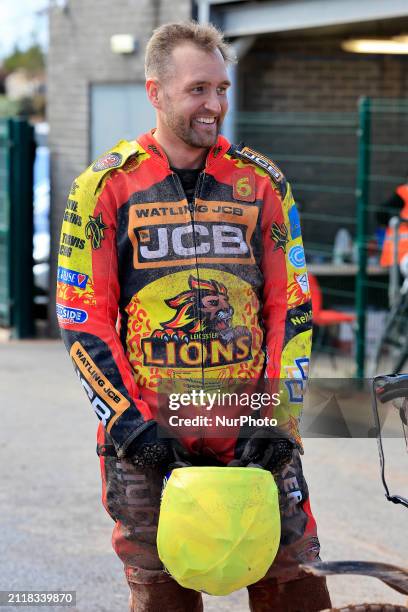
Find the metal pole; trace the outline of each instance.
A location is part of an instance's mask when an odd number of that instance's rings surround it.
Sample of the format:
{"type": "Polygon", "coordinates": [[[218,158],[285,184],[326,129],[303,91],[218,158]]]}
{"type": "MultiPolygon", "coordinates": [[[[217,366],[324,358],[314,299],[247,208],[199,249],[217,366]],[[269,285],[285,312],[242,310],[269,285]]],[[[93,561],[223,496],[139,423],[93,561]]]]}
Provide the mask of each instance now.
{"type": "Polygon", "coordinates": [[[12,290],[11,285],[12,281],[11,272],[12,268],[11,253],[10,222],[10,176],[12,141],[11,140],[11,119],[6,120],[0,120],[0,236],[0,325],[9,328],[11,324],[11,302],[12,290]]]}
{"type": "Polygon", "coordinates": [[[393,255],[392,265],[390,266],[389,277],[389,302],[390,310],[395,305],[400,293],[399,259],[398,256],[399,237],[400,217],[395,216],[390,219],[389,224],[392,233],[393,255]]]}
{"type": "Polygon", "coordinates": [[[363,378],[365,371],[365,340],[366,308],[367,258],[366,242],[368,197],[370,162],[370,127],[371,111],[369,98],[364,97],[359,100],[358,161],[357,188],[356,192],[357,200],[357,237],[358,259],[358,270],[356,280],[356,313],[357,319],[356,342],[356,373],[358,378],[363,378]]]}
{"type": "Polygon", "coordinates": [[[33,177],[34,143],[33,128],[23,119],[13,119],[11,123],[13,144],[11,174],[11,216],[10,230],[12,257],[12,336],[19,339],[32,337],[34,333],[33,290],[33,177]]]}

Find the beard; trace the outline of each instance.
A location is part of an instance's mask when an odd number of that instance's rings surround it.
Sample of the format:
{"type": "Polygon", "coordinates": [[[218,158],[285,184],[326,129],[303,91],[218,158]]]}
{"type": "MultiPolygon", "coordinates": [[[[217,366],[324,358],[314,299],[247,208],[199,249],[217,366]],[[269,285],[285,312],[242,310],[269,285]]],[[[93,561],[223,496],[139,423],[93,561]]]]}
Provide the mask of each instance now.
{"type": "Polygon", "coordinates": [[[165,116],[165,121],[168,128],[179,138],[188,145],[195,148],[211,148],[216,142],[221,128],[222,122],[220,118],[216,119],[215,123],[211,129],[205,127],[201,128],[193,123],[193,119],[187,119],[182,115],[177,113],[168,99],[167,112],[165,116]]]}

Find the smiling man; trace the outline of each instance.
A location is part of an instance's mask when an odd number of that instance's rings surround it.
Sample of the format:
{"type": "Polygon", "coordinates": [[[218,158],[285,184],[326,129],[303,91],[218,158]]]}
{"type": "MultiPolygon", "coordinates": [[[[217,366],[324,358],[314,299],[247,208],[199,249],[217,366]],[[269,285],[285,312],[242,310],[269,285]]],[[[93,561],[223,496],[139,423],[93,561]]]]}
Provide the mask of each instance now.
{"type": "Polygon", "coordinates": [[[149,98],[157,112],[157,128],[153,136],[165,150],[172,166],[187,168],[202,168],[209,148],[215,144],[228,108],[227,91],[230,83],[227,72],[227,64],[235,60],[231,49],[217,33],[217,39],[212,40],[209,29],[195,29],[196,37],[179,38],[185,26],[175,26],[162,30],[151,38],[146,51],[146,87],[149,98]]]}
{"type": "Polygon", "coordinates": [[[310,295],[298,216],[289,185],[278,167],[268,158],[246,146],[233,146],[219,133],[227,110],[228,64],[234,61],[232,50],[213,26],[193,23],[166,24],[153,33],[146,51],[146,90],[157,116],[156,128],[133,141],[121,141],[73,182],[62,227],[58,272],[57,309],[62,334],[78,376],[99,419],[98,440],[103,486],[103,503],[114,521],[113,547],[125,565],[133,612],[197,612],[203,609],[200,593],[181,587],[164,570],[157,553],[156,540],[163,477],[175,455],[200,465],[260,466],[274,473],[280,494],[282,536],[278,555],[264,579],[248,587],[251,611],[312,612],[331,606],[324,579],[305,576],[298,564],[319,558],[319,544],[298,450],[302,448],[297,424],[302,397],[299,391],[307,377],[311,336],[310,295]],[[241,431],[238,425],[217,435],[205,428],[189,431],[177,444],[158,436],[160,384],[196,380],[198,390],[206,381],[284,379],[285,378],[285,406],[278,423],[285,429],[290,451],[284,462],[276,463],[276,434],[271,427],[241,431]]]}

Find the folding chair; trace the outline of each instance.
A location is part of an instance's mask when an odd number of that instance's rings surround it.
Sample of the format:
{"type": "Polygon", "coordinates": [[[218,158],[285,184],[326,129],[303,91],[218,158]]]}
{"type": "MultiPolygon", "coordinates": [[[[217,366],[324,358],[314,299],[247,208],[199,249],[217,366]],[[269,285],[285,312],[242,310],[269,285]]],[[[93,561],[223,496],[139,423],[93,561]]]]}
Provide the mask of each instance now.
{"type": "MultiPolygon", "coordinates": [[[[347,313],[337,310],[323,308],[323,299],[321,289],[317,279],[313,274],[308,273],[309,285],[312,299],[313,315],[313,322],[317,329],[317,334],[316,341],[314,344],[316,351],[320,351],[324,340],[330,327],[337,326],[343,323],[348,323],[353,324],[356,319],[355,313],[347,313]]],[[[330,354],[330,358],[334,366],[336,366],[334,355],[331,351],[330,354]]]]}

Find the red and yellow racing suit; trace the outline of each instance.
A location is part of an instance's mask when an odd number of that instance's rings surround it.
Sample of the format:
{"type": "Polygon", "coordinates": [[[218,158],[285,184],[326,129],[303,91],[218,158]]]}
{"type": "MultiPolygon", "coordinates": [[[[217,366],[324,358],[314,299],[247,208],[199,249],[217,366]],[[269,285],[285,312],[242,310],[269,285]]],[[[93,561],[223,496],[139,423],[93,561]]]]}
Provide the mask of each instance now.
{"type": "MultiPolygon", "coordinates": [[[[108,153],[94,163],[73,183],[64,215],[59,252],[57,312],[63,338],[79,377],[103,426],[112,438],[118,457],[125,457],[127,447],[156,415],[154,396],[163,380],[196,379],[200,380],[255,379],[262,377],[287,380],[285,406],[290,406],[286,425],[296,438],[301,400],[296,391],[299,381],[307,377],[311,336],[311,302],[298,215],[289,185],[280,171],[271,161],[247,147],[237,148],[221,136],[208,153],[204,170],[199,176],[193,205],[188,204],[178,176],[170,169],[167,157],[149,132],[133,142],[121,141],[108,153]]],[[[214,449],[222,461],[233,458],[235,440],[225,439],[214,449]]],[[[197,449],[201,441],[193,439],[197,449]]]]}
{"type": "MultiPolygon", "coordinates": [[[[307,377],[311,339],[311,304],[299,220],[290,188],[281,172],[270,160],[247,147],[233,146],[222,135],[208,153],[204,170],[200,173],[193,202],[189,205],[177,174],[171,170],[167,158],[151,132],[132,142],[121,141],[73,182],[64,215],[59,252],[57,312],[64,340],[77,373],[100,421],[98,440],[102,446],[108,436],[116,451],[101,457],[104,505],[116,523],[113,538],[114,548],[126,565],[128,581],[171,580],[162,571],[155,542],[160,500],[160,473],[156,470],[137,471],[127,457],[128,446],[157,418],[156,396],[163,381],[198,380],[202,383],[230,380],[283,379],[285,427],[298,439],[298,419],[302,403],[301,384],[307,377]]],[[[281,581],[300,577],[298,562],[319,556],[319,544],[298,454],[277,479],[281,497],[282,535],[280,552],[268,576],[277,574],[281,581]]],[[[233,458],[237,438],[233,435],[207,439],[204,430],[201,436],[191,437],[185,444],[196,453],[211,450],[224,464],[233,458]]]]}

